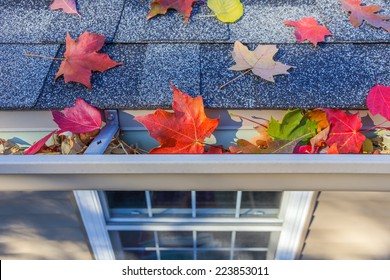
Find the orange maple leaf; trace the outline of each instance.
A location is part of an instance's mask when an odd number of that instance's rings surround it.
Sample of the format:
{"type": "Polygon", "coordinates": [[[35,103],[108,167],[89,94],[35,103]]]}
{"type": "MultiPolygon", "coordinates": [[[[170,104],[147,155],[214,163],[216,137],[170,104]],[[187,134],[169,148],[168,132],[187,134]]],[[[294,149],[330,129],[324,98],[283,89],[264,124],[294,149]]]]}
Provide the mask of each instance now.
{"type": "Polygon", "coordinates": [[[331,32],[324,26],[320,26],[315,18],[311,17],[305,17],[298,21],[288,21],[282,22],[286,25],[289,25],[295,27],[295,31],[294,34],[298,42],[302,42],[307,39],[316,46],[318,42],[324,42],[326,36],[332,36],[331,32]]]}
{"type": "Polygon", "coordinates": [[[361,6],[363,1],[359,0],[341,0],[342,5],[345,11],[350,12],[350,20],[351,24],[355,27],[359,27],[365,20],[369,24],[377,28],[382,28],[389,32],[390,32],[390,21],[389,23],[390,16],[386,15],[376,14],[382,10],[382,6],[377,6],[371,5],[361,6]]]}
{"type": "Polygon", "coordinates": [[[55,80],[64,74],[64,79],[66,83],[71,81],[81,83],[91,89],[90,77],[91,77],[93,71],[103,72],[118,65],[123,65],[123,63],[113,61],[107,54],[96,53],[104,46],[105,36],[98,34],[93,34],[85,31],[79,38],[75,40],[70,37],[69,33],[67,33],[66,42],[66,51],[64,55],[64,60],[61,64],[59,69],[56,75],[55,80]]]}
{"type": "Polygon", "coordinates": [[[196,0],[155,0],[154,2],[150,3],[151,8],[149,14],[147,15],[147,19],[149,19],[159,14],[166,14],[169,8],[170,9],[174,9],[178,11],[185,19],[185,23],[187,23],[190,17],[192,10],[192,6],[195,1],[196,3],[196,0]]]}
{"type": "Polygon", "coordinates": [[[203,101],[201,96],[194,98],[184,93],[172,85],[174,93],[174,99],[172,107],[174,112],[172,113],[158,108],[155,113],[144,116],[139,116],[134,119],[143,124],[148,130],[151,136],[159,142],[160,146],[151,150],[150,153],[157,154],[200,154],[204,153],[204,139],[211,136],[212,132],[218,127],[219,119],[210,119],[205,115],[203,101]]]}

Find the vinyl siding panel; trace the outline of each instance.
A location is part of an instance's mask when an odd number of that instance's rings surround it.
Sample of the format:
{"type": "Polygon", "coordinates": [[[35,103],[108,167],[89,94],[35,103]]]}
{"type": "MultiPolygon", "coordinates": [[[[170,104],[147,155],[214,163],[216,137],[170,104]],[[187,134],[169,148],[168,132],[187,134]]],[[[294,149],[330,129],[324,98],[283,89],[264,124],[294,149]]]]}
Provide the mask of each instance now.
{"type": "Polygon", "coordinates": [[[309,230],[302,253],[301,259],[390,259],[390,193],[370,192],[322,192],[318,198],[318,202],[309,230]]]}
{"type": "Polygon", "coordinates": [[[87,238],[74,199],[72,192],[0,192],[0,259],[92,259],[87,238]]]}

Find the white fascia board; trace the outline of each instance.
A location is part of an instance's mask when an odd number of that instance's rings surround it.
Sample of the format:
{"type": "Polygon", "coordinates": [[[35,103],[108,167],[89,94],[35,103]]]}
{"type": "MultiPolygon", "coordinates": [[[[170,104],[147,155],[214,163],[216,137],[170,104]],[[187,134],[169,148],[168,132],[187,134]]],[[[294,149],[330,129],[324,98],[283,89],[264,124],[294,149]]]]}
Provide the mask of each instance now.
{"type": "Polygon", "coordinates": [[[72,190],[76,189],[121,190],[208,190],[272,190],[278,191],[287,190],[311,190],[374,191],[390,191],[390,157],[375,155],[120,155],[38,156],[8,156],[0,157],[0,190],[72,190]]]}

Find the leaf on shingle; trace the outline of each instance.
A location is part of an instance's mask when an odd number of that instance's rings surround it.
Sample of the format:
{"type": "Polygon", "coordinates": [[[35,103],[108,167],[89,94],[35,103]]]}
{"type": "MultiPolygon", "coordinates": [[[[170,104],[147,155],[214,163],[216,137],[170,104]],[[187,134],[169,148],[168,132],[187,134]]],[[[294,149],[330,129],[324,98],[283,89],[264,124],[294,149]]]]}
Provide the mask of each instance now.
{"type": "Polygon", "coordinates": [[[242,16],[244,12],[243,5],[240,1],[241,0],[208,0],[207,3],[208,7],[212,10],[220,21],[227,23],[233,23],[240,19],[242,16]]]}
{"type": "Polygon", "coordinates": [[[80,15],[77,10],[76,5],[76,1],[74,0],[54,0],[52,4],[50,5],[50,9],[53,10],[62,9],[65,13],[80,15]]]}
{"type": "Polygon", "coordinates": [[[238,71],[246,70],[250,69],[254,74],[266,80],[271,82],[275,82],[274,77],[275,75],[288,74],[287,70],[293,67],[280,62],[274,61],[273,56],[278,52],[278,48],[274,45],[260,45],[253,51],[251,51],[239,41],[235,41],[234,48],[232,55],[236,64],[228,69],[238,71]]]}
{"type": "Polygon", "coordinates": [[[65,82],[77,82],[86,86],[91,90],[91,84],[90,79],[93,71],[103,72],[116,66],[124,64],[113,61],[107,54],[97,53],[103,46],[105,41],[105,36],[98,34],[93,34],[85,31],[79,38],[75,40],[70,37],[69,33],[67,33],[66,40],[66,49],[63,60],[57,73],[56,72],[55,80],[63,75],[65,82]]]}
{"type": "Polygon", "coordinates": [[[316,19],[312,17],[305,17],[298,21],[288,21],[282,22],[286,25],[289,25],[295,27],[295,31],[294,34],[298,42],[302,42],[308,40],[316,46],[317,46],[318,42],[324,42],[326,36],[332,36],[331,32],[324,26],[319,25],[316,19]]]}
{"type": "Polygon", "coordinates": [[[166,14],[169,8],[170,9],[174,9],[180,13],[185,19],[185,23],[187,23],[190,17],[192,10],[192,5],[197,1],[195,0],[156,0],[151,3],[150,4],[150,11],[147,17],[148,20],[155,16],[159,14],[166,14]]]}
{"type": "Polygon", "coordinates": [[[382,10],[382,6],[366,5],[362,6],[362,0],[341,0],[342,5],[345,11],[350,12],[350,22],[354,27],[358,27],[362,25],[363,21],[365,21],[372,26],[378,28],[382,28],[389,32],[390,32],[390,16],[388,15],[378,14],[382,10]]]}

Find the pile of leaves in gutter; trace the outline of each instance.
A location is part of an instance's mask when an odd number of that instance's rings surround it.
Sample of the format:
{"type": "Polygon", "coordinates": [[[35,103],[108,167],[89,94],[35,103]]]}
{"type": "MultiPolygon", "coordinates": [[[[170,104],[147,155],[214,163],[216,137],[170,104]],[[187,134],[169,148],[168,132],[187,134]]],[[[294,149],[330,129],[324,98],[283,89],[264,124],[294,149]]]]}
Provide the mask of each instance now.
{"type": "MultiPolygon", "coordinates": [[[[384,118],[384,122],[370,128],[362,129],[362,121],[359,113],[349,114],[342,110],[324,109],[319,108],[311,110],[296,109],[287,111],[282,120],[271,119],[262,123],[248,119],[254,123],[257,136],[252,139],[241,139],[235,140],[236,145],[227,147],[209,145],[206,141],[218,127],[220,119],[211,119],[206,116],[201,95],[193,98],[172,85],[173,93],[172,111],[157,109],[154,113],[133,118],[144,126],[149,132],[151,137],[157,140],[161,144],[148,152],[152,154],[259,154],[282,153],[311,154],[315,153],[336,154],[364,153],[369,154],[390,154],[390,127],[383,126],[390,121],[390,87],[381,85],[374,86],[367,95],[367,107],[372,115],[380,115],[384,118]],[[365,135],[369,133],[375,136],[369,138],[365,135]]],[[[11,140],[0,139],[0,154],[22,154],[26,155],[41,154],[82,154],[100,131],[103,125],[100,111],[79,98],[73,107],[67,108],[62,112],[56,111],[52,112],[54,122],[58,125],[58,129],[54,130],[25,150],[11,140]]],[[[135,154],[146,153],[135,146],[130,146],[116,136],[107,149],[105,154],[135,154]]],[[[240,116],[231,117],[245,118],[240,116]]]]}

